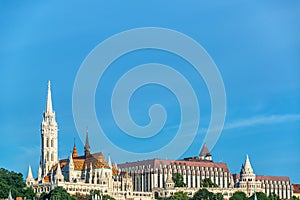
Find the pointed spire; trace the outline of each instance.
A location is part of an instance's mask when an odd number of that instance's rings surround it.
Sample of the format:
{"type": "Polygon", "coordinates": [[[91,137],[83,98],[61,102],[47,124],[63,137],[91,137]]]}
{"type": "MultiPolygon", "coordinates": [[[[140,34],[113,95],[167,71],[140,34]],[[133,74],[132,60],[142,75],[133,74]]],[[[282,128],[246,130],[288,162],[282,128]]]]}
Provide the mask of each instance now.
{"type": "Polygon", "coordinates": [[[51,84],[49,79],[48,84],[48,91],[47,98],[46,109],[46,113],[51,113],[53,112],[52,105],[51,89],[51,84]]]}
{"type": "Polygon", "coordinates": [[[108,164],[110,168],[112,168],[112,164],[110,156],[110,154],[108,154],[108,164]]]}
{"type": "Polygon", "coordinates": [[[170,167],[168,171],[167,169],[167,176],[165,188],[174,188],[175,184],[172,178],[172,172],[170,167]]]}
{"type": "Polygon", "coordinates": [[[206,160],[211,161],[212,159],[212,157],[209,150],[206,145],[206,144],[205,142],[199,154],[200,161],[201,160],[206,160]]]}
{"type": "Polygon", "coordinates": [[[32,173],[31,167],[29,164],[27,178],[26,179],[26,183],[29,183],[33,181],[34,179],[32,173]]]}
{"type": "Polygon", "coordinates": [[[200,152],[199,156],[202,157],[200,156],[205,156],[209,154],[210,156],[210,151],[208,149],[206,145],[206,144],[205,142],[200,152]]]}
{"type": "Polygon", "coordinates": [[[62,175],[61,166],[60,168],[60,163],[58,162],[57,170],[56,171],[56,175],[62,175]]]}
{"type": "Polygon", "coordinates": [[[42,179],[42,170],[41,166],[39,166],[38,171],[38,181],[41,181],[42,179]]]}
{"type": "Polygon", "coordinates": [[[70,154],[69,161],[69,167],[72,166],[74,166],[73,158],[73,154],[74,153],[70,154]]]}
{"type": "Polygon", "coordinates": [[[245,165],[244,163],[244,168],[247,169],[251,170],[253,172],[251,164],[249,158],[248,153],[246,156],[245,165]]]}
{"type": "Polygon", "coordinates": [[[252,174],[253,172],[253,171],[249,158],[248,154],[247,153],[245,163],[242,170],[244,174],[245,173],[248,174],[252,174]]]}
{"type": "Polygon", "coordinates": [[[58,162],[58,167],[57,165],[56,173],[54,177],[54,178],[56,182],[60,181],[64,181],[64,175],[63,177],[62,173],[60,165],[60,162],[58,162]]]}
{"type": "Polygon", "coordinates": [[[74,145],[72,155],[72,157],[78,157],[78,154],[76,146],[75,137],[74,139],[74,145]]]}
{"type": "Polygon", "coordinates": [[[9,192],[8,200],[13,200],[11,193],[11,189],[9,192]]]}
{"type": "Polygon", "coordinates": [[[171,171],[170,169],[167,175],[167,178],[166,183],[173,183],[171,171]]]}
{"type": "Polygon", "coordinates": [[[86,129],[86,138],[84,150],[86,158],[88,155],[90,155],[90,148],[88,134],[88,129],[86,129]]]}

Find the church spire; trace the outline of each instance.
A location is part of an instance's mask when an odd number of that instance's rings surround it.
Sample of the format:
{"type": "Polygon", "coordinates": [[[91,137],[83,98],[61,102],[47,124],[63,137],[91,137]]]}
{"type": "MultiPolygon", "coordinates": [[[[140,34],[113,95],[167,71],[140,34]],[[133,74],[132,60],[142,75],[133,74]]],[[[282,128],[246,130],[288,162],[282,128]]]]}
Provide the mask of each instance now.
{"type": "Polygon", "coordinates": [[[51,84],[49,79],[48,84],[48,91],[47,96],[46,109],[46,113],[51,113],[53,112],[52,105],[51,89],[51,84]]]}
{"type": "Polygon", "coordinates": [[[72,157],[78,157],[78,154],[76,146],[75,137],[74,139],[74,145],[72,155],[72,157]]]}
{"type": "Polygon", "coordinates": [[[108,164],[110,168],[112,168],[112,164],[110,154],[108,154],[108,164]]]}
{"type": "Polygon", "coordinates": [[[42,177],[46,176],[51,169],[58,161],[58,126],[56,120],[55,113],[53,110],[52,104],[51,89],[50,80],[48,83],[48,90],[46,104],[46,109],[44,113],[43,114],[43,120],[41,126],[41,134],[42,138],[41,145],[41,159],[42,177]]]}
{"type": "Polygon", "coordinates": [[[85,156],[86,157],[90,155],[90,148],[88,136],[88,128],[86,131],[86,138],[84,150],[85,156]]]}
{"type": "Polygon", "coordinates": [[[13,200],[11,192],[11,189],[9,192],[8,200],[13,200]]]}
{"type": "Polygon", "coordinates": [[[29,184],[33,183],[34,179],[32,173],[31,167],[29,164],[27,178],[26,179],[26,183],[29,184]]]}

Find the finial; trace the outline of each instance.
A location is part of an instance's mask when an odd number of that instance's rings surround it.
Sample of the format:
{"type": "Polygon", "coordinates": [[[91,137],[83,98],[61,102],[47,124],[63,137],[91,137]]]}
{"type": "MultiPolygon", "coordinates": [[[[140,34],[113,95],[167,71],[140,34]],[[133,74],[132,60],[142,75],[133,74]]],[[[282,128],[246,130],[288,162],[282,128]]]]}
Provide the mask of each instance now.
{"type": "Polygon", "coordinates": [[[51,89],[51,84],[49,79],[48,84],[48,89],[47,98],[46,109],[46,113],[50,113],[53,112],[52,108],[52,104],[51,89]]]}

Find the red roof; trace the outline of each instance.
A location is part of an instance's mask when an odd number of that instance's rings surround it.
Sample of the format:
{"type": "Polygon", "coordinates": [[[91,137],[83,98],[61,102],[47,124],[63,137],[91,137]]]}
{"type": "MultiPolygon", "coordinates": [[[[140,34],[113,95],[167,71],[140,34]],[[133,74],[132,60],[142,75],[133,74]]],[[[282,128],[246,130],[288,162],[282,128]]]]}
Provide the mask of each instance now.
{"type": "Polygon", "coordinates": [[[300,184],[293,184],[293,193],[300,193],[300,184]]]}
{"type": "Polygon", "coordinates": [[[284,176],[268,176],[260,175],[256,175],[256,180],[265,180],[280,181],[288,181],[289,183],[290,179],[291,178],[284,176]]]}
{"type": "Polygon", "coordinates": [[[241,179],[240,178],[240,174],[232,174],[233,180],[241,179]]]}
{"type": "Polygon", "coordinates": [[[218,163],[202,161],[195,161],[175,160],[164,160],[156,159],[152,159],[150,160],[146,160],[133,162],[129,162],[121,164],[118,164],[119,168],[126,168],[139,166],[143,166],[147,167],[149,166],[154,169],[159,168],[164,165],[180,165],[185,166],[204,167],[222,168],[225,170],[223,171],[229,172],[229,170],[227,164],[223,163],[218,163]]]}
{"type": "MultiPolygon", "coordinates": [[[[256,175],[256,180],[260,180],[261,181],[265,180],[272,181],[285,181],[289,182],[290,180],[290,178],[285,176],[268,176],[260,175],[256,175]]],[[[234,180],[240,179],[240,174],[232,174],[234,180]]]]}

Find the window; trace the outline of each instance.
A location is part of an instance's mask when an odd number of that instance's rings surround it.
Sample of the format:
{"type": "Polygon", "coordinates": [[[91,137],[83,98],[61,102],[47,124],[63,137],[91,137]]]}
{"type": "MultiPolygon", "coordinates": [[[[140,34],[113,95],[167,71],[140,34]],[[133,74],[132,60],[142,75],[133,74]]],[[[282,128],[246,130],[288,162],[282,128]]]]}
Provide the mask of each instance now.
{"type": "Polygon", "coordinates": [[[49,138],[47,138],[46,141],[46,147],[49,147],[49,138]]]}
{"type": "Polygon", "coordinates": [[[51,143],[51,147],[55,146],[54,145],[54,140],[52,138],[51,143]]]}
{"type": "Polygon", "coordinates": [[[49,153],[47,152],[46,156],[46,160],[49,161],[49,153]]]}

